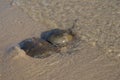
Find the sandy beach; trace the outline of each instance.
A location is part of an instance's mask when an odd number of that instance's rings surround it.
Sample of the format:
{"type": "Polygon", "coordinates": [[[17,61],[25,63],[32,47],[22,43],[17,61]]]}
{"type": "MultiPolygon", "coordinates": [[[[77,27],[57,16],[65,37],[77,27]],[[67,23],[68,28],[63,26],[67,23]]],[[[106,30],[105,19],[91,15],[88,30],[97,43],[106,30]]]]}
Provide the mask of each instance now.
{"type": "Polygon", "coordinates": [[[120,80],[120,0],[0,0],[0,56],[0,80],[120,80]],[[75,42],[79,44],[75,49],[70,50],[72,54],[64,54],[66,55],[55,54],[49,57],[43,59],[33,58],[29,56],[23,51],[18,47],[16,47],[20,42],[28,38],[35,37],[40,37],[43,32],[53,29],[57,28],[62,29],[66,29],[71,28],[73,24],[75,19],[78,19],[76,26],[74,30],[79,37],[81,42],[75,42]]]}

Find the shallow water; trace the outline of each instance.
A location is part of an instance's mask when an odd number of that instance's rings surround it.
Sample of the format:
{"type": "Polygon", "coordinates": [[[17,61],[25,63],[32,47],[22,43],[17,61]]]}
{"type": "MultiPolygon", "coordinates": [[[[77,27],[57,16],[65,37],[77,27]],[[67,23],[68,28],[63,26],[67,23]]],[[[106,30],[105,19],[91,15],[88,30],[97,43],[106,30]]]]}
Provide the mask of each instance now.
{"type": "MultiPolygon", "coordinates": [[[[3,12],[0,15],[0,24],[3,29],[1,29],[0,33],[2,34],[0,37],[1,44],[0,47],[0,54],[5,55],[4,57],[0,55],[0,58],[5,61],[2,61],[2,67],[0,64],[0,70],[1,71],[2,68],[2,73],[0,71],[0,76],[2,75],[2,80],[58,80],[112,80],[119,80],[120,78],[120,60],[119,62],[120,46],[119,44],[120,40],[120,24],[119,20],[120,20],[119,14],[120,12],[119,7],[120,7],[119,3],[120,3],[118,0],[111,1],[113,0],[56,0],[13,0],[13,6],[9,8],[8,8],[3,12]],[[57,27],[62,28],[68,28],[72,26],[74,21],[77,17],[78,18],[78,22],[76,24],[77,27],[73,29],[77,34],[82,42],[80,43],[79,47],[75,47],[80,51],[73,51],[74,54],[62,56],[58,54],[50,56],[50,57],[43,59],[38,59],[32,58],[28,56],[22,51],[18,48],[12,50],[7,52],[3,50],[5,50],[12,44],[16,44],[25,39],[31,37],[36,36],[40,36],[41,33],[50,29],[57,28],[57,27]],[[14,4],[14,3],[18,5],[14,5],[14,4]],[[19,6],[20,8],[16,7],[19,6]],[[28,17],[30,16],[31,18],[28,17]],[[32,18],[33,20],[30,19],[32,18]],[[12,53],[10,54],[7,53],[12,53]]],[[[3,0],[4,3],[5,0],[3,0]]]]}
{"type": "Polygon", "coordinates": [[[82,40],[84,40],[94,46],[100,47],[101,49],[105,50],[105,54],[109,55],[108,56],[113,58],[113,55],[115,58],[119,58],[120,52],[120,24],[119,19],[120,21],[120,14],[119,16],[120,11],[119,6],[120,8],[120,2],[117,0],[114,1],[104,0],[99,1],[99,0],[92,1],[88,0],[81,1],[77,0],[37,0],[14,0],[13,4],[14,3],[16,4],[26,12],[33,20],[38,21],[41,25],[41,23],[46,24],[47,27],[50,28],[68,28],[72,27],[73,23],[75,19],[78,19],[78,21],[76,24],[77,28],[75,30],[82,40]]]}

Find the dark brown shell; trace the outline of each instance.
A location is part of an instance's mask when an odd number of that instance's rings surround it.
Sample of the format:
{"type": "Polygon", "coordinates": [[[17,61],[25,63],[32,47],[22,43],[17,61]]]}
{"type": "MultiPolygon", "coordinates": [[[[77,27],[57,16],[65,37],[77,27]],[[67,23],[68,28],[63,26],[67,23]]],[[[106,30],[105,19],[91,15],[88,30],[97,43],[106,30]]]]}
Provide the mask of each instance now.
{"type": "Polygon", "coordinates": [[[47,41],[48,41],[54,45],[57,46],[63,46],[67,45],[67,43],[71,42],[73,40],[73,36],[71,32],[70,34],[70,31],[65,30],[55,29],[52,33],[51,31],[51,35],[50,33],[47,39],[47,41]]]}
{"type": "Polygon", "coordinates": [[[58,51],[59,50],[48,42],[44,40],[42,40],[38,38],[29,38],[31,39],[27,39],[23,41],[20,43],[18,44],[20,44],[20,48],[24,50],[26,53],[28,55],[32,57],[39,58],[43,58],[48,57],[52,54],[58,51]]]}

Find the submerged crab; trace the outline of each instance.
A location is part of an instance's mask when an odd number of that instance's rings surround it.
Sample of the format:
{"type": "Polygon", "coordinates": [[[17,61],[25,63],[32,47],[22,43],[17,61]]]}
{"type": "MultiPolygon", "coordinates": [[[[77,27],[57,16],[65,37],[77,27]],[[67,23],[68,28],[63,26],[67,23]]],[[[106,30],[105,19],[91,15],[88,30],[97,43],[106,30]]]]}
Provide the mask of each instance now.
{"type": "Polygon", "coordinates": [[[58,50],[58,49],[52,45],[48,42],[44,40],[42,40],[38,38],[31,38],[27,39],[19,43],[21,49],[23,49],[26,53],[28,55],[32,57],[39,58],[44,58],[48,57],[52,54],[59,51],[58,50]]]}
{"type": "Polygon", "coordinates": [[[72,34],[73,33],[67,30],[54,29],[50,34],[46,40],[52,44],[56,46],[63,46],[67,45],[67,43],[71,42],[73,39],[74,35],[72,34]]]}
{"type": "Polygon", "coordinates": [[[77,38],[76,34],[72,31],[72,28],[71,28],[67,30],[55,29],[45,32],[42,36],[41,34],[41,39],[37,38],[33,38],[27,39],[23,41],[20,43],[19,44],[21,49],[23,49],[26,53],[28,55],[32,57],[40,58],[44,58],[49,56],[53,54],[54,53],[59,53],[70,52],[70,49],[76,46],[77,45],[73,43],[78,43],[76,42],[77,38]]]}

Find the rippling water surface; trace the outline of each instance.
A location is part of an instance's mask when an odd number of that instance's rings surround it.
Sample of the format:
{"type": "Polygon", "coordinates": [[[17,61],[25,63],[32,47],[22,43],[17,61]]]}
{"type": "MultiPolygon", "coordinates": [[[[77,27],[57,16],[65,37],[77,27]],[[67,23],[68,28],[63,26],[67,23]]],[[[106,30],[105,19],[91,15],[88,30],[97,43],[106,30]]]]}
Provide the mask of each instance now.
{"type": "Polygon", "coordinates": [[[84,1],[76,0],[14,0],[15,5],[16,4],[26,12],[31,18],[40,23],[47,24],[45,25],[49,27],[47,28],[58,28],[56,27],[63,28],[70,28],[72,25],[75,19],[78,19],[76,32],[81,36],[81,39],[86,41],[94,46],[100,47],[101,49],[105,51],[105,54],[112,58],[119,58],[120,54],[120,19],[119,15],[120,11],[119,6],[120,8],[120,2],[117,0],[113,1],[105,0],[106,1],[102,0],[101,1],[97,0],[92,1],[88,0],[82,0],[84,1]]]}
{"type": "MultiPolygon", "coordinates": [[[[2,13],[2,17],[0,13],[0,34],[1,32],[0,41],[1,42],[0,49],[0,53],[6,56],[0,56],[0,63],[2,62],[2,66],[0,65],[0,78],[2,75],[3,80],[59,80],[119,80],[120,78],[120,22],[120,1],[118,0],[13,0],[13,5],[15,6],[11,6],[9,3],[5,4],[10,6],[7,7],[5,6],[6,9],[2,8],[3,12],[2,13]],[[16,44],[25,39],[36,35],[40,36],[41,33],[50,29],[59,28],[65,29],[71,27],[77,18],[76,27],[72,29],[75,31],[77,36],[79,36],[80,42],[75,42],[79,44],[75,49],[79,49],[76,51],[71,52],[76,54],[67,55],[63,56],[58,54],[53,55],[47,58],[41,59],[32,58],[24,54],[26,53],[18,47],[15,47],[11,49],[10,45],[12,44],[16,44]],[[10,51],[5,51],[5,48],[9,48],[10,46],[10,51]]],[[[0,0],[1,4],[5,1],[10,1],[8,0],[0,0]]]]}

